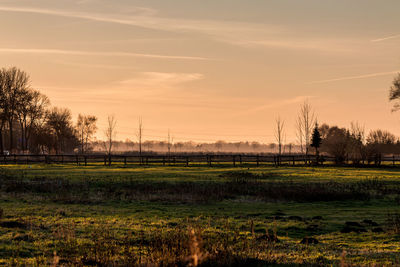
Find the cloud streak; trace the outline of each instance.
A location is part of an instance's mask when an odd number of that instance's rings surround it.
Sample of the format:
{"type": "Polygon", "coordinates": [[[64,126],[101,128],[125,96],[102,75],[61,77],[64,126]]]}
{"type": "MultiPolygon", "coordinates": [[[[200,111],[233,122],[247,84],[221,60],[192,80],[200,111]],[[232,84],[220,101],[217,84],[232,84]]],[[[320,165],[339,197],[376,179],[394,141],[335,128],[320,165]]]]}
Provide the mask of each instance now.
{"type": "Polygon", "coordinates": [[[394,35],[385,37],[372,40],[370,41],[373,42],[380,42],[392,39],[395,39],[400,38],[400,34],[396,35],[394,35]]]}
{"type": "Polygon", "coordinates": [[[142,53],[120,52],[116,52],[112,51],[110,52],[106,51],[98,52],[85,51],[75,50],[51,49],[33,49],[27,48],[29,49],[21,48],[0,48],[0,53],[19,54],[42,54],[65,55],[90,56],[125,57],[136,57],[143,58],[164,59],[187,60],[211,60],[203,57],[179,56],[168,55],[148,54],[142,53]]]}
{"type": "Polygon", "coordinates": [[[120,81],[118,83],[125,86],[147,86],[160,88],[161,87],[171,87],[182,83],[199,80],[203,79],[205,75],[198,73],[175,73],[153,72],[143,72],[139,73],[139,77],[134,78],[120,81]]]}
{"type": "MultiPolygon", "coordinates": [[[[7,6],[0,6],[0,11],[6,12],[29,13],[55,16],[71,18],[75,18],[93,21],[135,26],[152,29],[173,31],[186,30],[195,30],[209,32],[224,30],[232,30],[232,23],[225,23],[217,21],[201,21],[185,19],[173,19],[157,17],[146,12],[128,16],[121,14],[99,14],[83,12],[69,11],[51,9],[41,8],[13,7],[7,6]]],[[[248,25],[244,27],[240,27],[241,24],[235,23],[235,29],[246,29],[248,30],[255,29],[256,25],[248,25]]],[[[261,24],[258,28],[262,28],[261,24]]]]}
{"type": "Polygon", "coordinates": [[[195,32],[213,36],[215,40],[231,43],[228,41],[232,38],[237,39],[245,36],[252,35],[257,36],[274,33],[282,31],[282,27],[253,23],[247,23],[228,21],[204,20],[198,20],[174,18],[167,18],[156,16],[157,12],[153,11],[153,13],[145,11],[131,15],[121,14],[100,14],[83,12],[59,10],[54,9],[6,6],[0,6],[0,12],[28,13],[79,19],[98,22],[102,22],[123,25],[140,27],[148,29],[177,32],[195,32]]]}
{"type": "Polygon", "coordinates": [[[265,110],[270,109],[274,109],[289,105],[293,105],[294,104],[303,102],[308,99],[313,98],[315,97],[313,96],[298,96],[293,98],[280,100],[276,100],[273,102],[268,104],[257,106],[240,113],[240,115],[242,115],[259,112],[265,110]]]}
{"type": "MultiPolygon", "coordinates": [[[[143,20],[140,20],[141,22],[133,20],[115,18],[111,16],[97,14],[93,14],[82,12],[75,12],[58,10],[41,8],[30,8],[16,7],[0,6],[0,11],[6,12],[27,13],[39,14],[57,16],[72,18],[76,18],[94,21],[113,23],[120,24],[136,26],[144,26],[143,20]]],[[[137,16],[143,18],[146,16],[141,16],[137,16]]]]}
{"type": "Polygon", "coordinates": [[[290,32],[287,28],[277,25],[270,25],[248,22],[221,21],[215,20],[199,20],[176,18],[169,18],[157,16],[158,12],[155,10],[144,8],[134,7],[135,13],[127,16],[125,13],[112,14],[71,11],[41,8],[6,6],[0,6],[0,12],[9,12],[39,14],[45,15],[80,19],[92,21],[139,27],[147,29],[177,32],[190,33],[194,32],[204,34],[217,41],[231,44],[232,45],[246,47],[262,47],[283,49],[340,52],[350,51],[348,40],[329,40],[331,41],[311,40],[305,37],[299,39],[287,38],[282,38],[282,32],[286,35],[290,32]],[[270,40],[259,40],[260,36],[269,36],[270,40]]]}
{"type": "Polygon", "coordinates": [[[325,52],[353,52],[354,50],[349,48],[349,43],[341,42],[337,40],[317,39],[289,39],[271,40],[245,41],[233,42],[231,43],[246,47],[263,47],[284,49],[293,50],[303,50],[325,52]]]}
{"type": "Polygon", "coordinates": [[[332,79],[322,80],[310,82],[309,84],[317,84],[334,82],[341,81],[352,80],[368,78],[383,76],[389,75],[396,74],[400,72],[400,70],[396,70],[398,71],[384,72],[375,73],[360,75],[356,76],[352,76],[342,77],[332,79]]]}

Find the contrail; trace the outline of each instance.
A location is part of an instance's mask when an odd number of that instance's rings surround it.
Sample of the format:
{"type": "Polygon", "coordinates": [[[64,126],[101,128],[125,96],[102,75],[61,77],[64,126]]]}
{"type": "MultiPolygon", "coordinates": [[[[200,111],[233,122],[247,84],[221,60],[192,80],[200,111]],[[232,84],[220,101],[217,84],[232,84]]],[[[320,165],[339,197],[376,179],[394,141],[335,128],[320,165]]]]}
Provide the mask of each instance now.
{"type": "Polygon", "coordinates": [[[0,53],[14,53],[37,54],[50,54],[69,55],[92,56],[103,56],[126,57],[139,57],[146,58],[167,59],[190,60],[210,60],[202,57],[178,56],[163,55],[153,54],[132,53],[128,52],[95,52],[85,51],[73,50],[51,49],[24,49],[4,48],[0,48],[0,53]]]}
{"type": "Polygon", "coordinates": [[[398,71],[385,72],[368,74],[356,76],[351,76],[338,78],[325,80],[315,81],[309,83],[309,84],[313,84],[326,83],[340,81],[350,80],[367,78],[374,77],[382,76],[400,73],[400,70],[396,70],[398,71]]]}
{"type": "Polygon", "coordinates": [[[381,42],[387,40],[398,38],[400,38],[400,33],[399,35],[395,35],[382,38],[378,38],[378,39],[371,40],[371,42],[381,42]]]}

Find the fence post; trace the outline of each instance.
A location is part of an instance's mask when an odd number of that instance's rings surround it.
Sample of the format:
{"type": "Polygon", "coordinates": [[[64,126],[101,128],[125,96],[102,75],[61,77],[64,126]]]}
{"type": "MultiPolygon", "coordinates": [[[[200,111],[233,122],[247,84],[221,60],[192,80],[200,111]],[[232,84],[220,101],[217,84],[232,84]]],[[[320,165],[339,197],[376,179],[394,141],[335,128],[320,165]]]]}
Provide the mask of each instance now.
{"type": "Polygon", "coordinates": [[[127,156],[124,156],[124,165],[127,165],[127,156]]]}
{"type": "Polygon", "coordinates": [[[209,167],[213,166],[212,165],[212,156],[209,156],[209,167]]]}
{"type": "Polygon", "coordinates": [[[165,156],[163,156],[163,166],[165,166],[166,165],[165,156]]]}
{"type": "Polygon", "coordinates": [[[257,167],[259,167],[259,155],[256,156],[257,167]]]}
{"type": "Polygon", "coordinates": [[[79,157],[80,156],[76,155],[76,163],[79,167],[79,157]]]}
{"type": "Polygon", "coordinates": [[[236,158],[234,154],[233,156],[233,165],[235,168],[236,164],[236,158]]]}
{"type": "Polygon", "coordinates": [[[186,167],[190,166],[189,165],[189,158],[190,157],[186,156],[186,167]]]}
{"type": "Polygon", "coordinates": [[[85,154],[84,159],[85,166],[87,166],[87,156],[85,154]]]}
{"type": "Polygon", "coordinates": [[[393,166],[395,166],[395,156],[393,154],[393,166]]]}
{"type": "Polygon", "coordinates": [[[242,155],[239,155],[240,165],[242,165],[242,155]]]}
{"type": "Polygon", "coordinates": [[[104,159],[104,166],[108,165],[107,164],[107,156],[105,154],[104,159]]]}

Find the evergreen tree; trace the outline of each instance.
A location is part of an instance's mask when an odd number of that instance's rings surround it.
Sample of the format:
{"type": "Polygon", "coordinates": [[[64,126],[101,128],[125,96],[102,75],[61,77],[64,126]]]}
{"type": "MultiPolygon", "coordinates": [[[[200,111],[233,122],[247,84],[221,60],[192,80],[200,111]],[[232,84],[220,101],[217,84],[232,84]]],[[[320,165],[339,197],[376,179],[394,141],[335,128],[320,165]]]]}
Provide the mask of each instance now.
{"type": "Polygon", "coordinates": [[[314,147],[316,151],[317,163],[318,165],[319,159],[319,147],[321,146],[322,140],[321,135],[318,128],[318,123],[316,123],[315,126],[312,136],[311,145],[311,147],[314,147]]]}

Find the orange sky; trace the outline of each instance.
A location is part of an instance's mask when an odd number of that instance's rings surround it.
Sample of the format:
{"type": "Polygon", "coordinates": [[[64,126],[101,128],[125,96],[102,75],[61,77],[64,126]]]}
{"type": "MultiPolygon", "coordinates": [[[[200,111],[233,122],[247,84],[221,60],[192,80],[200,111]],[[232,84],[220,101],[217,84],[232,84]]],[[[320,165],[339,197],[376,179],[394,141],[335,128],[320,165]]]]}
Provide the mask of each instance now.
{"type": "Polygon", "coordinates": [[[80,113],[97,115],[99,119],[98,138],[102,138],[107,115],[114,113],[118,121],[118,139],[135,139],[138,118],[143,117],[146,139],[166,140],[169,127],[176,140],[213,141],[217,140],[274,142],[274,121],[278,115],[286,121],[287,141],[295,140],[294,122],[300,105],[306,98],[313,106],[320,122],[349,126],[352,121],[358,121],[368,129],[384,128],[400,136],[400,114],[391,112],[391,106],[388,102],[388,91],[396,72],[400,72],[400,21],[398,16],[399,0],[309,0],[253,1],[223,0],[216,1],[156,0],[79,0],[0,0],[0,53],[2,66],[17,66],[30,73],[33,86],[49,96],[53,105],[70,108],[75,116],[80,113]]]}

